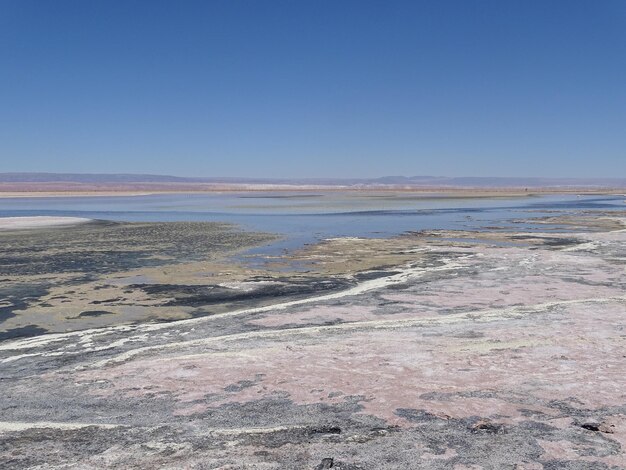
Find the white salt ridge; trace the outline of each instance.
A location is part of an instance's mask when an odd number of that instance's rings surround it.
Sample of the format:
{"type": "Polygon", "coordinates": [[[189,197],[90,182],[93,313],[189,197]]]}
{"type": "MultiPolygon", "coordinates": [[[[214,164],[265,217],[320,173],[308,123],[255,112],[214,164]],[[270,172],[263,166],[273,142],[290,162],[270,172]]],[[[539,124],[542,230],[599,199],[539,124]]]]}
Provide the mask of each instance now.
{"type": "Polygon", "coordinates": [[[11,432],[17,432],[29,429],[50,429],[71,430],[80,429],[93,426],[109,429],[120,426],[115,424],[95,423],[80,423],[58,422],[47,422],[43,421],[39,422],[22,422],[0,421],[0,433],[11,432]]]}
{"type": "Polygon", "coordinates": [[[30,217],[0,217],[0,231],[5,230],[16,230],[36,228],[43,228],[57,226],[75,225],[89,222],[93,219],[74,217],[62,217],[40,216],[34,216],[30,217]]]}

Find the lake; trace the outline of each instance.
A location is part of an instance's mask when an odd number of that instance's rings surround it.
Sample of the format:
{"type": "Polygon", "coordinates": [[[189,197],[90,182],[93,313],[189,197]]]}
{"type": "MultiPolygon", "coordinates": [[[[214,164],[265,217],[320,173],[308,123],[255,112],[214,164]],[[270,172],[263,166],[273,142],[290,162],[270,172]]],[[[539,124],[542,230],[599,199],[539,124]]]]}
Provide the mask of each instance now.
{"type": "Polygon", "coordinates": [[[430,197],[423,194],[408,193],[350,192],[261,192],[182,194],[165,194],[130,196],[93,196],[6,198],[0,199],[0,216],[69,216],[118,221],[217,221],[234,223],[247,230],[262,230],[281,234],[286,238],[276,246],[288,248],[325,238],[342,236],[381,237],[392,236],[403,232],[430,229],[461,229],[478,230],[496,227],[513,227],[517,230],[546,230],[546,225],[537,226],[531,223],[514,223],[515,220],[582,211],[604,211],[624,208],[624,196],[543,195],[539,196],[491,198],[465,198],[443,195],[430,197]]]}

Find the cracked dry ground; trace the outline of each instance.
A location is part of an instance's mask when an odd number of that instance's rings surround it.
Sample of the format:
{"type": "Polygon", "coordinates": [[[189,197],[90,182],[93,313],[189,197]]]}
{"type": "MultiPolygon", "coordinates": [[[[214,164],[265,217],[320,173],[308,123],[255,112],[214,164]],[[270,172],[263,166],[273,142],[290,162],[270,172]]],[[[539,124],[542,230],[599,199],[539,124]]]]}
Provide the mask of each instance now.
{"type": "Polygon", "coordinates": [[[385,241],[331,240],[311,249],[310,257],[333,258],[348,250],[381,250],[385,242],[406,257],[404,263],[370,277],[362,271],[360,281],[340,291],[169,323],[142,323],[0,342],[2,380],[0,466],[9,468],[420,469],[614,469],[626,467],[626,232],[617,230],[545,235],[434,232],[408,235],[385,241]]]}

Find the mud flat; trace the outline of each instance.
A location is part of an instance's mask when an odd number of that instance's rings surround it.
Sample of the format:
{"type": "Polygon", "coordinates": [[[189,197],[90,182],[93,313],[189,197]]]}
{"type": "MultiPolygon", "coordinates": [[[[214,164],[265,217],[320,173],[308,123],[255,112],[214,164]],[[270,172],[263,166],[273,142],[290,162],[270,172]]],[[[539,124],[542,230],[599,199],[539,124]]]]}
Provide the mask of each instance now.
{"type": "Polygon", "coordinates": [[[161,320],[188,318],[191,310],[181,304],[179,297],[190,296],[186,282],[203,283],[204,290],[211,291],[211,284],[205,279],[219,275],[219,270],[233,271],[226,258],[248,249],[274,241],[277,237],[270,234],[240,231],[230,224],[210,223],[118,223],[101,221],[73,224],[63,218],[66,225],[34,228],[29,222],[20,221],[22,230],[0,231],[0,339],[144,321],[148,319],[161,320]],[[148,286],[154,282],[160,282],[158,288],[148,286]],[[182,292],[175,292],[174,286],[178,286],[182,292]],[[171,288],[164,287],[166,281],[171,288]]]}
{"type": "MultiPolygon", "coordinates": [[[[105,292],[92,309],[108,311],[123,303],[186,313],[178,320],[167,322],[128,322],[88,329],[80,321],[104,318],[109,314],[88,313],[66,331],[0,342],[0,369],[3,391],[0,397],[0,465],[9,468],[160,468],[283,469],[617,469],[626,467],[626,237],[624,212],[612,212],[610,220],[569,220],[577,230],[569,233],[437,231],[413,233],[389,239],[331,239],[273,259],[256,268],[237,263],[216,248],[197,253],[208,241],[190,227],[163,227],[147,242],[148,225],[120,224],[105,238],[126,241],[123,255],[109,257],[108,268],[97,272],[66,269],[70,262],[46,242],[43,266],[15,262],[33,241],[11,241],[12,250],[2,263],[24,272],[10,274],[6,266],[2,277],[24,276],[35,283],[53,274],[42,267],[58,262],[54,276],[67,275],[71,310],[105,292]],[[128,289],[127,300],[114,300],[107,289],[128,289]]],[[[8,320],[37,313],[36,302],[50,303],[49,312],[63,316],[58,283],[26,298],[24,308],[8,320]]],[[[98,260],[95,226],[84,225],[70,230],[87,230],[88,243],[72,245],[83,260],[98,260]]],[[[250,234],[251,239],[228,246],[229,250],[269,240],[263,234],[250,234]]],[[[223,246],[232,234],[227,227],[214,227],[213,237],[231,233],[214,246],[223,246]]],[[[67,245],[69,227],[56,234],[67,245]]]]}

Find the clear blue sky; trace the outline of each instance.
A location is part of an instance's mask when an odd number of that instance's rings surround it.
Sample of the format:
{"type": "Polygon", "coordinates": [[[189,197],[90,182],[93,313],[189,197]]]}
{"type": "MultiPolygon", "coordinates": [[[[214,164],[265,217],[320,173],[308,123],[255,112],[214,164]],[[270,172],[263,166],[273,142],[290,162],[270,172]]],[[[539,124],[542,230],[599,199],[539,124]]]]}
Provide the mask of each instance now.
{"type": "Polygon", "coordinates": [[[391,175],[506,176],[626,176],[626,0],[524,0],[400,1],[332,0],[98,1],[0,0],[0,171],[131,172],[197,176],[360,177],[391,175]]]}

